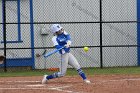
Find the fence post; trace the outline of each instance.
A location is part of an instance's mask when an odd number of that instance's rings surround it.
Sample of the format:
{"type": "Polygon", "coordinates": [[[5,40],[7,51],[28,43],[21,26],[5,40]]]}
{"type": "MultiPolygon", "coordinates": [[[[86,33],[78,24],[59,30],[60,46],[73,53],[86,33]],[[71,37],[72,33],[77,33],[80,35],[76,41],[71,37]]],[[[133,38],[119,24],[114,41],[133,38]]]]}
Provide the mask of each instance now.
{"type": "Polygon", "coordinates": [[[36,68],[35,67],[35,63],[34,54],[34,26],[33,21],[34,23],[33,18],[33,0],[30,0],[30,27],[31,41],[31,50],[32,64],[32,69],[36,68]]]}
{"type": "Polygon", "coordinates": [[[6,65],[6,0],[2,0],[2,12],[3,16],[2,14],[3,18],[2,16],[3,20],[3,34],[4,48],[4,57],[5,55],[4,62],[4,72],[7,72],[6,65]]]}
{"type": "Polygon", "coordinates": [[[139,48],[140,44],[140,22],[139,24],[140,20],[140,0],[137,0],[137,22],[138,20],[137,25],[137,46],[138,44],[137,51],[138,56],[137,54],[138,60],[138,66],[140,66],[140,46],[139,48]]]}
{"type": "Polygon", "coordinates": [[[100,0],[100,67],[103,68],[103,53],[102,55],[103,50],[101,49],[103,49],[102,44],[102,0],[100,0]]]}

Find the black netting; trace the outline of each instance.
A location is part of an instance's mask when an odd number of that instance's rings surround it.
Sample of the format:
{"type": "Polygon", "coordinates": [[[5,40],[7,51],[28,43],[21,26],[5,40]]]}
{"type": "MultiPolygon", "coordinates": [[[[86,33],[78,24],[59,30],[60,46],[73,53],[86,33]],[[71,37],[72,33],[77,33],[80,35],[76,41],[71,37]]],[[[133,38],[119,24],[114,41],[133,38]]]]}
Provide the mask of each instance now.
{"type": "MultiPolygon", "coordinates": [[[[75,56],[83,68],[102,67],[134,66],[138,66],[137,57],[137,38],[138,40],[137,33],[137,15],[136,0],[18,0],[6,0],[5,5],[5,16],[3,16],[4,11],[3,10],[3,3],[4,2],[0,1],[1,12],[0,23],[1,34],[0,35],[1,41],[0,48],[0,52],[2,55],[6,55],[6,59],[5,64],[0,64],[0,68],[4,68],[23,67],[29,67],[32,69],[46,69],[55,67],[56,68],[58,67],[58,63],[60,60],[59,56],[57,53],[53,55],[48,58],[40,57],[36,57],[36,54],[42,54],[45,49],[49,52],[54,50],[53,45],[51,40],[53,35],[50,31],[50,25],[54,23],[60,23],[63,28],[71,35],[72,41],[71,51],[75,56]],[[84,46],[89,46],[89,51],[84,53],[83,48],[84,46]],[[4,37],[4,30],[6,33],[4,37]],[[6,27],[6,29],[3,28],[6,27]],[[6,40],[6,42],[3,41],[6,40]],[[3,45],[6,44],[6,46],[3,45]]],[[[71,68],[71,66],[68,67],[71,68]]]]}

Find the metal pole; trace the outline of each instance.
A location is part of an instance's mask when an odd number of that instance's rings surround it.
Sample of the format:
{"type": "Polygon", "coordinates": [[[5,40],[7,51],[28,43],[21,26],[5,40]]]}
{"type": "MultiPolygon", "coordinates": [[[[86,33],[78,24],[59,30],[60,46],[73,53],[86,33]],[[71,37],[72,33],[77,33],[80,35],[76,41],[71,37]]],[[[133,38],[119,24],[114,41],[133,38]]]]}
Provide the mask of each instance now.
{"type": "Polygon", "coordinates": [[[3,14],[3,34],[4,48],[4,57],[5,55],[4,62],[4,72],[7,72],[6,65],[6,0],[2,0],[2,4],[3,14]]]}
{"type": "Polygon", "coordinates": [[[100,67],[103,68],[103,53],[102,55],[103,50],[101,49],[103,49],[102,44],[102,0],[100,0],[100,67]]]}

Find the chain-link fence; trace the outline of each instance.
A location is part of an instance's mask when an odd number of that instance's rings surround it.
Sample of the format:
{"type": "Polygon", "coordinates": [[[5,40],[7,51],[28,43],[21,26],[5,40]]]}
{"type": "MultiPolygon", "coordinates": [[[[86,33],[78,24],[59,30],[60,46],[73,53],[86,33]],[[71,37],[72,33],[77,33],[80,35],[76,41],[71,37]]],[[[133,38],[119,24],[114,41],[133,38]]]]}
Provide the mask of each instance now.
{"type": "Polygon", "coordinates": [[[49,28],[51,24],[57,23],[61,24],[66,31],[71,34],[72,42],[71,51],[75,56],[79,62],[82,67],[101,67],[99,68],[107,67],[138,66],[138,48],[139,48],[137,44],[138,40],[137,19],[137,0],[2,0],[0,3],[0,8],[1,6],[0,12],[2,13],[0,16],[0,26],[1,30],[0,39],[1,37],[0,51],[1,55],[5,55],[6,59],[3,64],[0,64],[0,68],[5,70],[9,68],[11,69],[13,68],[31,67],[31,69],[38,69],[57,68],[60,60],[59,55],[57,53],[47,58],[41,57],[37,57],[36,54],[42,54],[46,48],[47,52],[54,50],[53,45],[51,39],[53,35],[50,31],[49,28]],[[89,46],[89,51],[84,53],[83,48],[84,46],[89,46]]]}

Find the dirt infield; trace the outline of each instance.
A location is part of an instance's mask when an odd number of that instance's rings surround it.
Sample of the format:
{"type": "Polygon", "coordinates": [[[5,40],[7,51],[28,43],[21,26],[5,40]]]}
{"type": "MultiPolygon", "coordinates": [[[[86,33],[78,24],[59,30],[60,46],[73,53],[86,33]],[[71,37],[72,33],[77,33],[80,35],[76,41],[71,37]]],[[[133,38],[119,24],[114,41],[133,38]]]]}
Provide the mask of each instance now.
{"type": "Polygon", "coordinates": [[[41,76],[25,77],[0,77],[0,93],[140,93],[140,75],[93,75],[95,76],[91,76],[87,77],[91,80],[92,83],[90,84],[84,84],[79,76],[66,76],[61,78],[55,79],[48,81],[48,84],[42,85],[41,82],[42,78],[41,76]]]}

